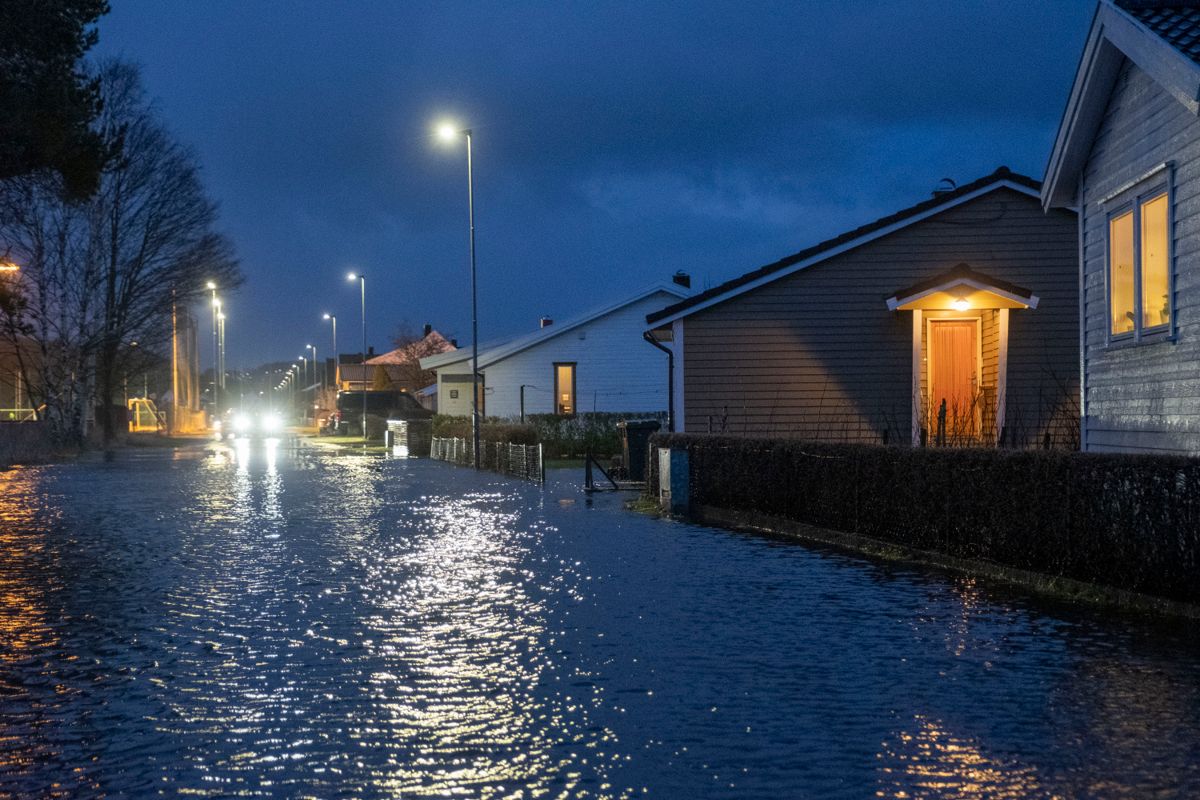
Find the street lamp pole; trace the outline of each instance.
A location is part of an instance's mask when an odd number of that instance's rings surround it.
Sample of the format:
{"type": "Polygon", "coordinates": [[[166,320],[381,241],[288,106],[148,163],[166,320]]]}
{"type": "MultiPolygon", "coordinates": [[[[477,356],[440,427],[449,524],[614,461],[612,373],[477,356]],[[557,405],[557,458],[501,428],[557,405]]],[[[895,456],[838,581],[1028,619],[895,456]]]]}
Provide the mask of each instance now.
{"type": "Polygon", "coordinates": [[[336,316],[326,313],[322,317],[332,322],[332,344],[335,355],[335,386],[340,389],[339,381],[340,379],[340,357],[337,346],[337,331],[336,316]]]}
{"type": "Polygon", "coordinates": [[[476,469],[480,469],[480,426],[479,391],[477,287],[473,174],[473,132],[471,128],[461,129],[450,123],[445,123],[438,127],[438,133],[443,140],[451,141],[461,135],[465,137],[467,160],[471,294],[472,320],[472,422],[473,464],[476,469]]]}
{"type": "Polygon", "coordinates": [[[213,360],[213,418],[219,418],[218,390],[217,380],[219,354],[217,318],[219,307],[219,302],[216,295],[216,283],[209,281],[206,286],[212,293],[212,314],[213,360]]]}
{"type": "Polygon", "coordinates": [[[363,407],[362,420],[363,441],[365,446],[368,442],[367,415],[366,365],[367,355],[367,336],[365,290],[365,275],[357,273],[350,273],[347,278],[351,281],[358,280],[360,284],[361,300],[362,342],[362,354],[361,363],[363,379],[362,384],[362,403],[363,407]]]}

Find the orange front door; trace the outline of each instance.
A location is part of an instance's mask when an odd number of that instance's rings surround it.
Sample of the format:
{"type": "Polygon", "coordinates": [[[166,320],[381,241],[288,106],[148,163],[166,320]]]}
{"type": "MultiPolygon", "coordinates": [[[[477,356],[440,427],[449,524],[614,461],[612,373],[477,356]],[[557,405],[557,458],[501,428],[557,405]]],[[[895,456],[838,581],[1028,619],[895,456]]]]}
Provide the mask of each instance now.
{"type": "Polygon", "coordinates": [[[960,436],[973,436],[979,433],[978,355],[977,326],[974,320],[931,320],[929,328],[929,388],[931,423],[935,430],[942,402],[946,404],[946,434],[960,436]]]}

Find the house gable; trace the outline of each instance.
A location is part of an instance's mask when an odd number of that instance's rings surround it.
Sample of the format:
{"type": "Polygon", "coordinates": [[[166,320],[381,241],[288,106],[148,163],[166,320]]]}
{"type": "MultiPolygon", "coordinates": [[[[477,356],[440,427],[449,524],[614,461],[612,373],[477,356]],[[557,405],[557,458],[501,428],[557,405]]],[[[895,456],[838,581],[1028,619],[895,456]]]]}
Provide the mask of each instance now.
{"type": "Polygon", "coordinates": [[[1134,63],[1193,115],[1200,114],[1200,64],[1195,59],[1193,43],[1200,30],[1200,10],[1186,0],[1169,4],[1126,0],[1101,0],[1096,11],[1046,169],[1042,190],[1042,201],[1045,208],[1074,206],[1078,182],[1105,114],[1114,85],[1126,59],[1134,63]]]}
{"type": "Polygon", "coordinates": [[[992,174],[850,231],[741,276],[647,316],[647,323],[655,328],[662,328],[673,322],[719,304],[874,241],[1000,190],[1009,190],[1031,197],[1038,197],[1039,184],[1031,178],[1013,172],[1006,167],[1000,167],[992,174]]]}

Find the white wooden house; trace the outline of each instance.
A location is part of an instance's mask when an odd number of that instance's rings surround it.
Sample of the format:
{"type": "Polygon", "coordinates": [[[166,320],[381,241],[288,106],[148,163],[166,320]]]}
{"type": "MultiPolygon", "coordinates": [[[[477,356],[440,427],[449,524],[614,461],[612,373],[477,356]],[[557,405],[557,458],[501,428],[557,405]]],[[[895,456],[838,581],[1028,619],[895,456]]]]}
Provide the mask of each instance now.
{"type": "MultiPolygon", "coordinates": [[[[563,322],[542,321],[543,326],[532,333],[496,344],[482,346],[478,355],[481,388],[480,407],[485,416],[514,418],[523,414],[552,414],[569,415],[582,412],[663,412],[667,411],[668,377],[666,356],[642,340],[646,314],[689,295],[684,285],[663,282],[648,287],[632,295],[563,322]]],[[[472,349],[469,345],[458,350],[421,359],[421,367],[437,372],[437,408],[441,414],[470,415],[472,349]]]]}
{"type": "Polygon", "coordinates": [[[1041,200],[1046,208],[1075,208],[1078,213],[1081,336],[1081,445],[1085,450],[1200,453],[1200,5],[1194,2],[1149,2],[1145,0],[1100,0],[1045,174],[1041,200]]]}

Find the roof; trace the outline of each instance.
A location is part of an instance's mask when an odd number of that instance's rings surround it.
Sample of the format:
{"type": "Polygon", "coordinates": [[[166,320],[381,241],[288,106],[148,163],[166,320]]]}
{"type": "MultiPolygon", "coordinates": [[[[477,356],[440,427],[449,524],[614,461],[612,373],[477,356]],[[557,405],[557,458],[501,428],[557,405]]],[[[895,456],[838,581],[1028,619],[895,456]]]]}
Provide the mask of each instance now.
{"type": "Polygon", "coordinates": [[[992,173],[950,191],[937,194],[931,198],[822,242],[721,284],[647,316],[647,322],[656,327],[711,306],[825,260],[998,189],[1007,188],[1037,198],[1041,184],[1034,179],[1011,171],[1008,167],[1002,166],[992,173]]]}
{"type": "Polygon", "coordinates": [[[1100,0],[1095,13],[1044,175],[1042,197],[1043,207],[1068,207],[1074,204],[1078,178],[1089,156],[1117,78],[1127,58],[1194,114],[1200,114],[1200,3],[1196,0],[1176,0],[1169,2],[1154,0],[1100,0]]]}
{"type": "Polygon", "coordinates": [[[365,363],[373,365],[403,365],[412,363],[423,357],[454,351],[456,347],[436,331],[432,331],[422,338],[383,354],[368,359],[365,363]]]}
{"type": "Polygon", "coordinates": [[[960,263],[945,272],[898,291],[886,301],[890,310],[896,310],[899,306],[907,304],[937,292],[945,291],[964,286],[975,290],[997,294],[1009,300],[1017,301],[1019,305],[1036,308],[1038,299],[1031,290],[972,269],[967,263],[960,263]]]}
{"type": "Polygon", "coordinates": [[[1172,45],[1175,49],[1195,62],[1200,63],[1200,0],[1174,0],[1168,3],[1157,0],[1116,0],[1116,5],[1151,31],[1172,45]]]}
{"type": "MultiPolygon", "coordinates": [[[[689,292],[679,284],[659,282],[648,286],[616,302],[593,309],[580,316],[542,328],[532,333],[482,347],[478,355],[479,368],[483,368],[608,315],[658,293],[665,293],[678,298],[686,298],[689,292]]],[[[469,345],[456,351],[421,359],[421,367],[425,369],[435,369],[468,360],[471,356],[471,349],[469,345]]]]}

